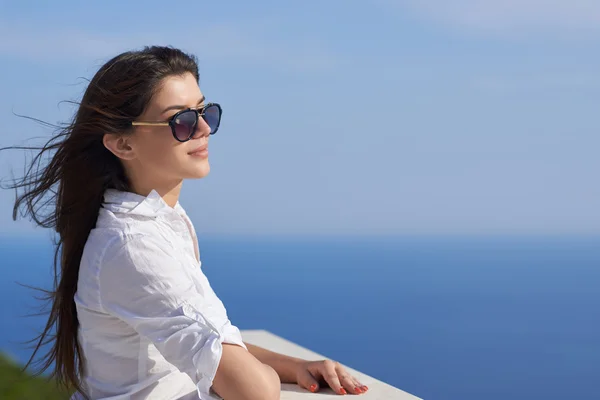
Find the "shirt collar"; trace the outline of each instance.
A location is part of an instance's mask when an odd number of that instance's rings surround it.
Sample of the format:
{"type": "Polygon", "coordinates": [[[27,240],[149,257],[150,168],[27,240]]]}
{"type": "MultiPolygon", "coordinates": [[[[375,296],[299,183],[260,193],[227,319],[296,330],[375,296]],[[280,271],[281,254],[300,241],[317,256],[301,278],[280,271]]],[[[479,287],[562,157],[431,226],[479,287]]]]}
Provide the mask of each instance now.
{"type": "Polygon", "coordinates": [[[132,192],[122,191],[114,189],[107,189],[104,193],[104,201],[102,205],[107,211],[151,217],[155,217],[162,214],[167,214],[176,211],[185,214],[182,207],[178,201],[172,209],[154,189],[146,197],[132,192]]]}

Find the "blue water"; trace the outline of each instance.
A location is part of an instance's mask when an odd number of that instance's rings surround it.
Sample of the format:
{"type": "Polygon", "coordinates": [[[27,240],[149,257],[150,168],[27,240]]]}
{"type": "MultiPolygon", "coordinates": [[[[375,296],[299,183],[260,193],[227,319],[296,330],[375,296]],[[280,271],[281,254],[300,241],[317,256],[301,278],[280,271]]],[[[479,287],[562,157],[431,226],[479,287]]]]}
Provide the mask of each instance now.
{"type": "MultiPolygon", "coordinates": [[[[463,238],[423,237],[419,238],[372,238],[336,239],[200,238],[204,270],[227,307],[232,321],[242,329],[265,329],[426,399],[480,400],[511,399],[599,399],[598,368],[600,361],[600,238],[463,238]]],[[[15,285],[15,281],[35,285],[50,284],[51,243],[41,240],[24,243],[6,239],[0,242],[0,255],[4,275],[0,283],[0,348],[23,362],[28,352],[14,343],[29,338],[43,323],[40,319],[18,317],[32,311],[31,290],[15,285]]]]}

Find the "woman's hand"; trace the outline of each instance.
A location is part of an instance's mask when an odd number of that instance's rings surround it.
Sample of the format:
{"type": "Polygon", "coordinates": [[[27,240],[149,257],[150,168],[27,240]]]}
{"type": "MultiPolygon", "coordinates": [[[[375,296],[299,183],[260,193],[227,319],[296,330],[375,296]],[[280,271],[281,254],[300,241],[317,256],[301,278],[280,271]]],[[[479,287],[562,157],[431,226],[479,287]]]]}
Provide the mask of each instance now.
{"type": "Polygon", "coordinates": [[[350,375],[340,363],[329,360],[324,360],[320,361],[308,361],[299,363],[296,372],[296,381],[298,385],[312,392],[316,392],[321,388],[323,384],[328,385],[332,388],[335,393],[340,394],[361,394],[367,391],[368,387],[357,381],[354,377],[350,375]]]}

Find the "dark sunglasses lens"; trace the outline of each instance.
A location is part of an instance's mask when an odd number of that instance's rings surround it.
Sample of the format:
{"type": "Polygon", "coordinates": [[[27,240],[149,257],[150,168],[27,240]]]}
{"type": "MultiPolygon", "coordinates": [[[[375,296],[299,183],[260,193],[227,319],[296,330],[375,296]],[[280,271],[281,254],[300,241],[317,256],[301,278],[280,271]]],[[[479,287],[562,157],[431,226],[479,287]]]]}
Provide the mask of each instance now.
{"type": "Polygon", "coordinates": [[[195,130],[197,123],[197,115],[195,111],[191,110],[182,113],[175,119],[173,125],[176,137],[182,141],[188,140],[192,135],[195,130]]]}
{"type": "Polygon", "coordinates": [[[202,116],[204,120],[209,126],[211,130],[210,133],[213,134],[218,130],[220,122],[221,114],[220,108],[216,105],[210,105],[205,108],[202,116]]]}

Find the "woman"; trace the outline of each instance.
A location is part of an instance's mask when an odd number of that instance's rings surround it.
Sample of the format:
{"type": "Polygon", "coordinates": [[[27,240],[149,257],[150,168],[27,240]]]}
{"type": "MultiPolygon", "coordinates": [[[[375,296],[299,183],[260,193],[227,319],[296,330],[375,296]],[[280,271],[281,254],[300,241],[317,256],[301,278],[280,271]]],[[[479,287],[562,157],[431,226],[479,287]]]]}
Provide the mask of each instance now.
{"type": "Polygon", "coordinates": [[[76,390],[76,396],[97,399],[206,399],[212,398],[269,400],[279,398],[280,382],[295,383],[315,393],[323,385],[329,385],[337,394],[362,393],[368,390],[336,363],[328,361],[311,362],[282,355],[243,342],[239,330],[229,321],[225,308],[210,286],[200,267],[198,244],[193,226],[178,200],[184,179],[200,179],[209,173],[208,138],[219,130],[222,106],[207,101],[198,86],[198,69],[195,58],[171,47],[147,47],[140,51],[125,52],[108,61],[91,80],[71,124],[65,127],[40,150],[32,165],[52,151],[51,161],[38,173],[31,170],[15,188],[28,188],[15,202],[15,213],[22,205],[39,225],[55,228],[58,233],[55,290],[49,293],[52,305],[49,319],[31,359],[48,340],[53,346],[43,360],[41,372],[54,364],[54,374],[61,384],[76,390]],[[37,205],[41,202],[54,206],[49,215],[43,217],[37,205]]]}

